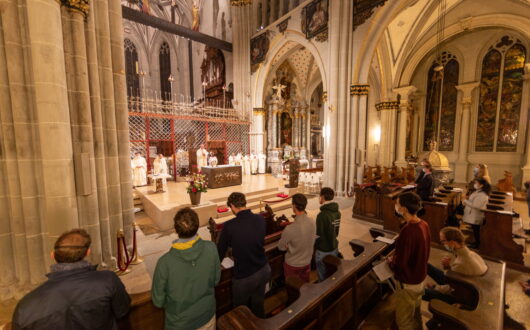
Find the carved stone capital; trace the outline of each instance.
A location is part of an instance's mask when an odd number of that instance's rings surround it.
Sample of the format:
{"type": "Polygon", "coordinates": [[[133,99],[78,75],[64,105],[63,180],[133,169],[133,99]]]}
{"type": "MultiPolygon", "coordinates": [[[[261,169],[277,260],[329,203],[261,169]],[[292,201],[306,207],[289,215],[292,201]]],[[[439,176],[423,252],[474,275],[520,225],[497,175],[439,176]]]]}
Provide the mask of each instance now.
{"type": "Polygon", "coordinates": [[[479,86],[481,84],[478,82],[471,82],[469,83],[461,84],[454,87],[458,90],[462,92],[462,103],[464,103],[464,99],[468,99],[467,98],[471,99],[472,94],[473,90],[479,86]]]}
{"type": "Polygon", "coordinates": [[[88,15],[90,7],[88,0],[57,0],[61,5],[67,7],[69,10],[80,13],[86,18],[88,15]]]}
{"type": "Polygon", "coordinates": [[[232,6],[237,6],[237,7],[249,5],[253,2],[250,0],[231,0],[231,2],[230,2],[232,6]]]}
{"type": "Polygon", "coordinates": [[[350,95],[354,96],[355,95],[368,95],[369,91],[369,85],[351,85],[350,88],[350,95]]]}
{"type": "Polygon", "coordinates": [[[393,91],[401,96],[401,103],[407,103],[409,102],[409,98],[417,91],[417,88],[416,87],[411,85],[412,86],[408,86],[396,88],[393,91]]]}
{"type": "Polygon", "coordinates": [[[389,101],[385,102],[381,102],[376,104],[375,106],[377,111],[386,111],[388,110],[395,111],[399,110],[399,105],[400,105],[399,101],[389,101]]]}
{"type": "Polygon", "coordinates": [[[266,112],[264,108],[254,108],[253,110],[253,114],[259,116],[263,116],[267,113],[266,112]]]}

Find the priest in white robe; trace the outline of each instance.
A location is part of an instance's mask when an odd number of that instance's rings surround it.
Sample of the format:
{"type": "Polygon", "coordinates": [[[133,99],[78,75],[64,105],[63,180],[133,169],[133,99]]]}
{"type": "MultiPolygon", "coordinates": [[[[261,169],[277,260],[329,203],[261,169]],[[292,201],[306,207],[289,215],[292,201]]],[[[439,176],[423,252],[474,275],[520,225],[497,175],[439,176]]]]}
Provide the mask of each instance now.
{"type": "Polygon", "coordinates": [[[258,156],[258,173],[261,174],[265,174],[266,172],[266,158],[265,154],[261,153],[258,156]]]}
{"type": "Polygon", "coordinates": [[[136,152],[131,164],[133,175],[133,186],[136,187],[141,186],[145,186],[147,183],[147,164],[146,159],[142,156],[141,156],[139,152],[136,152]]]}
{"type": "Polygon", "coordinates": [[[235,158],[235,165],[239,166],[243,166],[242,161],[242,157],[241,153],[238,153],[235,158]]]}
{"type": "Polygon", "coordinates": [[[218,159],[213,152],[210,152],[210,156],[208,162],[209,162],[209,166],[212,167],[216,167],[218,164],[218,159]]]}
{"type": "Polygon", "coordinates": [[[162,154],[158,154],[157,159],[156,157],[153,163],[153,174],[155,175],[164,174],[168,174],[168,168],[166,159],[162,154]]]}
{"type": "Polygon", "coordinates": [[[198,149],[196,153],[197,157],[197,167],[198,171],[201,171],[201,168],[205,166],[208,166],[207,159],[208,161],[208,153],[204,147],[204,144],[201,144],[199,149],[198,149]]]}
{"type": "Polygon", "coordinates": [[[251,168],[250,159],[248,155],[245,155],[243,158],[243,171],[244,175],[250,175],[251,173],[251,168]]]}
{"type": "Polygon", "coordinates": [[[251,174],[257,174],[258,172],[258,160],[257,156],[253,153],[252,152],[250,156],[251,174]]]}
{"type": "Polygon", "coordinates": [[[236,157],[234,153],[232,153],[229,157],[229,165],[233,166],[236,165],[235,161],[236,161],[235,157],[236,157]]]}

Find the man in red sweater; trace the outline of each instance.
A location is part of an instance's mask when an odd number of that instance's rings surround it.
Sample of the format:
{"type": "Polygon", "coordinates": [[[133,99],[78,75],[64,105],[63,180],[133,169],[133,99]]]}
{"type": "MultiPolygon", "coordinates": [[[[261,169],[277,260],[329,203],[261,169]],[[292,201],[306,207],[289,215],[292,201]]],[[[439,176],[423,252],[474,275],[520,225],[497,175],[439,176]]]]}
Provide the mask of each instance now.
{"type": "Polygon", "coordinates": [[[401,230],[396,242],[395,253],[391,259],[389,259],[391,269],[394,271],[394,277],[396,281],[396,290],[393,297],[395,305],[395,314],[396,322],[400,330],[405,329],[422,329],[421,313],[420,309],[422,296],[424,292],[424,281],[427,275],[427,269],[430,250],[430,233],[428,224],[417,216],[417,212],[421,209],[421,199],[416,193],[406,193],[399,195],[395,207],[395,212],[405,219],[406,224],[401,230]]]}

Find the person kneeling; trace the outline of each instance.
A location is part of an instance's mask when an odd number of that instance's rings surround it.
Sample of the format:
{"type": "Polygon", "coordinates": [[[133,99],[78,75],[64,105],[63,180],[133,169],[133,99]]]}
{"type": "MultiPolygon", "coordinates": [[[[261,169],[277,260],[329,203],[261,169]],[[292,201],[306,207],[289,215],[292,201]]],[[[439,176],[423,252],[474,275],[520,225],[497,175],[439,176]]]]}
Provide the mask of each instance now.
{"type": "Polygon", "coordinates": [[[313,248],[315,239],[316,225],[314,220],[308,217],[305,210],[308,202],[306,197],[302,194],[295,194],[292,198],[292,208],[296,216],[294,222],[285,228],[278,243],[278,249],[282,251],[286,251],[284,266],[284,272],[285,278],[292,277],[297,277],[305,282],[309,282],[311,266],[310,266],[313,253],[313,248]]]}
{"type": "Polygon", "coordinates": [[[116,320],[123,317],[129,312],[130,298],[118,276],[113,271],[96,271],[96,265],[92,265],[84,259],[90,254],[91,237],[84,229],[73,229],[61,235],[55,243],[54,250],[51,255],[56,264],[51,265],[51,272],[47,274],[48,280],[40,286],[25,296],[17,305],[12,321],[12,329],[117,329],[117,324],[116,320]]]}
{"type": "Polygon", "coordinates": [[[195,211],[188,207],[177,212],[174,219],[174,226],[179,238],[173,242],[171,249],[158,260],[153,277],[152,288],[152,300],[154,305],[165,309],[165,329],[216,329],[215,315],[216,310],[215,287],[220,280],[221,270],[216,247],[213,242],[202,240],[197,234],[199,219],[195,211]]]}
{"type": "MultiPolygon", "coordinates": [[[[450,257],[445,257],[441,260],[444,270],[450,270],[464,275],[473,276],[480,276],[487,272],[487,266],[483,259],[476,253],[470,250],[465,244],[465,238],[463,234],[458,228],[450,227],[445,227],[440,232],[440,241],[448,251],[452,253],[454,258],[450,257]]],[[[428,266],[428,275],[435,281],[437,285],[431,285],[426,288],[423,300],[429,301],[432,299],[438,299],[451,304],[455,303],[454,297],[450,294],[451,290],[446,277],[444,271],[437,268],[430,264],[428,266]]]]}

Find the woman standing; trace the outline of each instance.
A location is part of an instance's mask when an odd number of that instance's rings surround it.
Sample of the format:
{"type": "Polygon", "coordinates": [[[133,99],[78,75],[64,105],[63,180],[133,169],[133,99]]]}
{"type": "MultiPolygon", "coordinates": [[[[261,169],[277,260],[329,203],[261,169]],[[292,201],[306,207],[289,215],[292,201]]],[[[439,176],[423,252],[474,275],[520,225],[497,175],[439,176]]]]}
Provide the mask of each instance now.
{"type": "Polygon", "coordinates": [[[474,191],[474,181],[477,179],[482,179],[486,180],[489,185],[491,185],[491,178],[490,178],[487,165],[483,164],[477,164],[473,169],[473,180],[468,184],[467,189],[467,196],[470,196],[474,191]]]}
{"type": "Polygon", "coordinates": [[[484,215],[481,209],[484,209],[487,205],[491,188],[490,184],[483,178],[474,179],[474,183],[473,187],[474,191],[468,198],[469,199],[463,201],[463,205],[465,206],[463,218],[464,222],[471,225],[475,240],[475,242],[469,246],[472,248],[478,249],[480,245],[480,229],[484,221],[484,215]]]}

